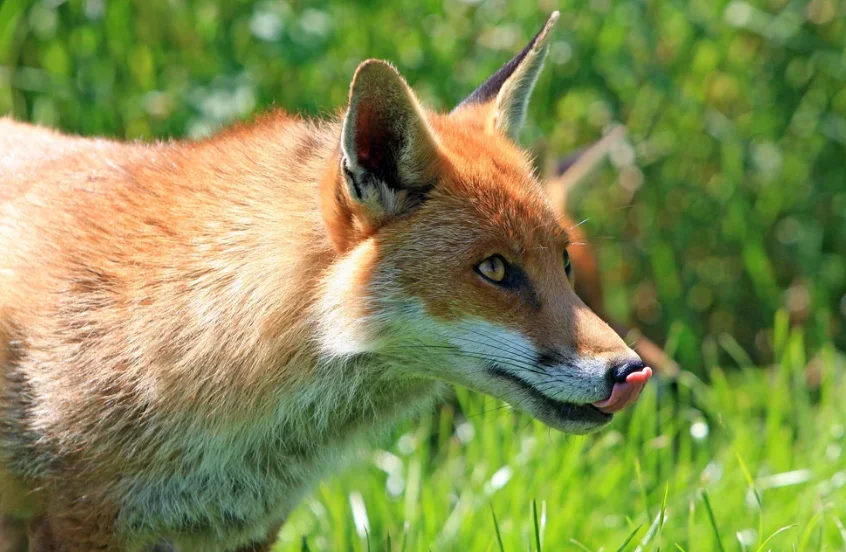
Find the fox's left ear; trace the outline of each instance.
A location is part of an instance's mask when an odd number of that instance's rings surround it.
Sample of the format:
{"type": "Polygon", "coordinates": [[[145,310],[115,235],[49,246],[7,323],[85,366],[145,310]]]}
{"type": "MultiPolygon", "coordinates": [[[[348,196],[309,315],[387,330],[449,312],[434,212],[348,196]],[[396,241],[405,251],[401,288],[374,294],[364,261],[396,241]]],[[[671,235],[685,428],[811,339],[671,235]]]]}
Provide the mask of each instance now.
{"type": "Polygon", "coordinates": [[[485,128],[490,131],[494,130],[502,132],[515,141],[524,121],[529,99],[546,57],[551,31],[559,17],[559,12],[554,11],[543,27],[527,46],[481,85],[453,110],[453,114],[461,114],[465,108],[479,110],[485,118],[485,128]]]}

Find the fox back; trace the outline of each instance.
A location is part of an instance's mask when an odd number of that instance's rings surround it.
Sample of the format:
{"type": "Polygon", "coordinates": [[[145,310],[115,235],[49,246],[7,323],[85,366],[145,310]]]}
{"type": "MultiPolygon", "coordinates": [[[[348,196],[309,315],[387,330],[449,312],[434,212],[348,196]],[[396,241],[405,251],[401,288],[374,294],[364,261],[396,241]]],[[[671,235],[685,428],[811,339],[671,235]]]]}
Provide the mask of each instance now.
{"type": "Polygon", "coordinates": [[[528,46],[448,115],[425,110],[397,72],[387,63],[371,60],[356,69],[346,112],[336,120],[318,122],[274,112],[203,141],[136,144],[70,137],[10,120],[0,124],[0,510],[27,526],[35,550],[146,550],[156,546],[187,550],[258,550],[270,543],[280,524],[317,478],[339,462],[356,443],[431,403],[452,383],[497,396],[563,432],[584,433],[605,426],[615,412],[633,403],[651,371],[574,293],[567,250],[570,238],[551,208],[526,152],[515,143],[557,13],[528,46]]]}

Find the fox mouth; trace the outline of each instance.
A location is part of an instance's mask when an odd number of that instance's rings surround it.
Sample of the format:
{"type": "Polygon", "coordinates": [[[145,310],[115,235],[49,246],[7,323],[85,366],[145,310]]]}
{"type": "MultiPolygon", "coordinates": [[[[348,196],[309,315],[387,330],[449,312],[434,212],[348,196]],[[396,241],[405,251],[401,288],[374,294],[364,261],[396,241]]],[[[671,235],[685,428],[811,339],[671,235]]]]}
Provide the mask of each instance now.
{"type": "Polygon", "coordinates": [[[592,404],[579,404],[559,401],[546,395],[523,379],[494,365],[488,365],[488,372],[492,375],[516,385],[529,395],[538,406],[547,412],[551,412],[556,421],[573,422],[593,426],[604,425],[611,421],[613,414],[604,412],[592,404]]]}

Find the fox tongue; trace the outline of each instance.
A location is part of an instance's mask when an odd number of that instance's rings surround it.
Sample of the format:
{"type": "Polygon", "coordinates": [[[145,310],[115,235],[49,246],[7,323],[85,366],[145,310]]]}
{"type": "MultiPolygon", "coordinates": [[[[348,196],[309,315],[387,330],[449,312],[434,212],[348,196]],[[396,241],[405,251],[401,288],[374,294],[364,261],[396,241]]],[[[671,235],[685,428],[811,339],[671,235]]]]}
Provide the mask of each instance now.
{"type": "Polygon", "coordinates": [[[593,405],[603,412],[608,414],[617,412],[633,404],[637,399],[652,374],[651,368],[647,367],[639,371],[629,374],[624,383],[615,383],[612,389],[612,393],[607,399],[593,403],[593,405]]]}

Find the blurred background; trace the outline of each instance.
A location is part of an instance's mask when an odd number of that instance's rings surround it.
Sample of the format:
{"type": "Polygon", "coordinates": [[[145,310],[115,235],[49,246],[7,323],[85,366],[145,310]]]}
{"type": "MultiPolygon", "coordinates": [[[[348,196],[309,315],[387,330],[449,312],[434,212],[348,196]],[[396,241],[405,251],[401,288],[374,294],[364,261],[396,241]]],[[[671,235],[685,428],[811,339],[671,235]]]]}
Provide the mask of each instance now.
{"type": "Polygon", "coordinates": [[[729,2],[720,0],[618,2],[609,0],[516,2],[468,0],[404,0],[363,2],[203,0],[3,0],[0,4],[0,112],[81,134],[143,140],[205,136],[224,125],[277,106],[315,116],[331,114],[344,105],[351,75],[359,62],[372,56],[393,61],[429,107],[448,111],[526,43],[554,8],[562,12],[547,64],[533,97],[524,142],[541,156],[563,155],[598,138],[613,123],[628,127],[630,146],[611,158],[612,164],[578,192],[569,209],[593,240],[600,261],[610,310],[617,318],[628,318],[667,349],[687,370],[700,371],[709,363],[732,363],[742,349],[757,365],[772,362],[772,320],[777,309],[785,307],[793,324],[805,327],[809,346],[832,339],[841,349],[846,346],[846,4],[841,0],[729,2]]]}

